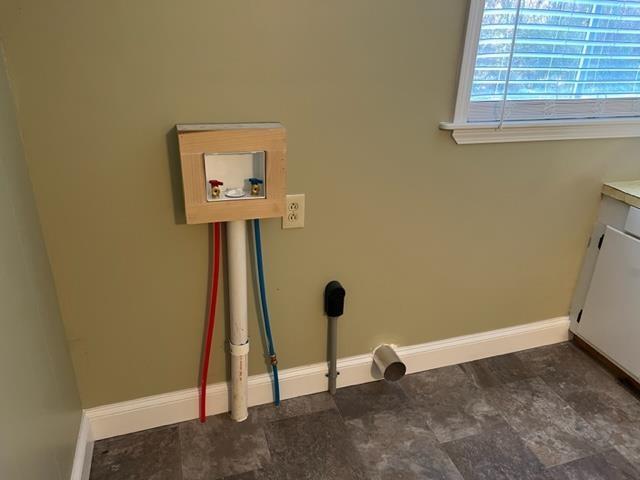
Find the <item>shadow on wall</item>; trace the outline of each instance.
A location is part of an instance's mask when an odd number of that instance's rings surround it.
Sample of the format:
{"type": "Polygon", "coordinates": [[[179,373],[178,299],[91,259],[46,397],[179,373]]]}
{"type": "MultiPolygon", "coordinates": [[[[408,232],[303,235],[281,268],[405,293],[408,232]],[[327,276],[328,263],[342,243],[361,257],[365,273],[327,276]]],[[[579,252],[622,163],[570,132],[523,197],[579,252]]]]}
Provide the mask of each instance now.
{"type": "Polygon", "coordinates": [[[184,192],[182,184],[182,178],[177,130],[174,126],[166,135],[166,140],[168,155],[168,164],[171,183],[171,188],[173,201],[174,217],[175,224],[186,224],[186,212],[184,206],[184,192]]]}

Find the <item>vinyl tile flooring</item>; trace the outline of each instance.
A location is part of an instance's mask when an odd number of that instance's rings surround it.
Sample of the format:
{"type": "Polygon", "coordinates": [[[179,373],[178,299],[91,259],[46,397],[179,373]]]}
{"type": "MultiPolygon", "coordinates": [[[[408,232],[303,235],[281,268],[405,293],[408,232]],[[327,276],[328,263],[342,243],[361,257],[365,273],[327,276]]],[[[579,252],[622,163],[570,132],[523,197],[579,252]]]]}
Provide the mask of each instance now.
{"type": "Polygon", "coordinates": [[[210,417],[204,425],[196,420],[99,441],[95,446],[90,480],[303,480],[352,480],[361,479],[384,480],[434,479],[443,480],[539,480],[609,480],[640,479],[640,402],[637,396],[571,343],[563,343],[405,376],[399,383],[378,382],[340,389],[334,398],[325,393],[285,400],[279,408],[269,405],[252,408],[247,422],[233,423],[226,414],[210,417]]]}

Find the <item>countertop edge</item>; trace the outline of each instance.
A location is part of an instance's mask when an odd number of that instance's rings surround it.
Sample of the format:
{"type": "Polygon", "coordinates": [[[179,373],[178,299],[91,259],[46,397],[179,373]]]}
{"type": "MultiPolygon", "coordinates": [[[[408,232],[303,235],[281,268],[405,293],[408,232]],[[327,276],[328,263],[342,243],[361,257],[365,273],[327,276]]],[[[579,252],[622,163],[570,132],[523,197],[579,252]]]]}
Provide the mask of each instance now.
{"type": "Polygon", "coordinates": [[[611,184],[604,183],[602,189],[602,194],[609,197],[623,202],[633,207],[640,208],[640,197],[629,193],[611,184]]]}

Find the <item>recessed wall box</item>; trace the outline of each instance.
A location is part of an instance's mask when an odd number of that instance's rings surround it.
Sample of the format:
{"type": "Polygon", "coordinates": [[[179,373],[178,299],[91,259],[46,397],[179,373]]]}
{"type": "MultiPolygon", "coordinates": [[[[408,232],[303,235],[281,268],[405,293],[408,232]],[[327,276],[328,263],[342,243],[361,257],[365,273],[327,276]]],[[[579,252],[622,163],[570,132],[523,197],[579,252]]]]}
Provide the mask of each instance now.
{"type": "Polygon", "coordinates": [[[177,125],[187,223],[191,224],[275,217],[284,215],[286,174],[286,131],[280,123],[258,123],[254,124],[195,124],[177,125]]]}
{"type": "Polygon", "coordinates": [[[265,169],[265,151],[236,153],[205,153],[204,157],[205,175],[205,185],[207,189],[207,201],[211,202],[220,201],[227,201],[237,199],[253,200],[262,198],[266,198],[265,169]]]}

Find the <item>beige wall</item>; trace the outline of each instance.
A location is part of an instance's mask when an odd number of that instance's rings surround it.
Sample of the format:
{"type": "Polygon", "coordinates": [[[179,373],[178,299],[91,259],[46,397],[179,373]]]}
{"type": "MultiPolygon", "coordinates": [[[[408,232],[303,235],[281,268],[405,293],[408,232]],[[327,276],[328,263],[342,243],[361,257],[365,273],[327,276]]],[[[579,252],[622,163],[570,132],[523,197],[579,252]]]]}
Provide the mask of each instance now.
{"type": "MultiPolygon", "coordinates": [[[[326,322],[322,313],[321,292],[328,279],[339,278],[348,289],[347,313],[341,322],[340,356],[364,353],[381,341],[412,344],[565,315],[604,180],[640,178],[639,139],[458,146],[436,125],[452,116],[467,0],[313,0],[64,1],[12,0],[0,10],[0,32],[6,39],[10,68],[15,78],[28,158],[84,406],[93,406],[196,385],[207,291],[208,227],[176,224],[176,206],[180,204],[173,125],[180,122],[282,121],[289,133],[289,192],[307,194],[307,226],[302,230],[282,231],[274,219],[265,223],[266,266],[271,309],[282,368],[319,361],[324,358],[326,322]]],[[[224,322],[219,322],[210,381],[224,379],[224,322]]],[[[256,320],[252,310],[252,374],[264,371],[256,320]]]]}
{"type": "Polygon", "coordinates": [[[4,480],[69,480],[80,416],[80,402],[59,311],[48,259],[43,241],[15,115],[15,109],[6,74],[4,61],[0,56],[0,383],[0,478],[4,480]]]}

